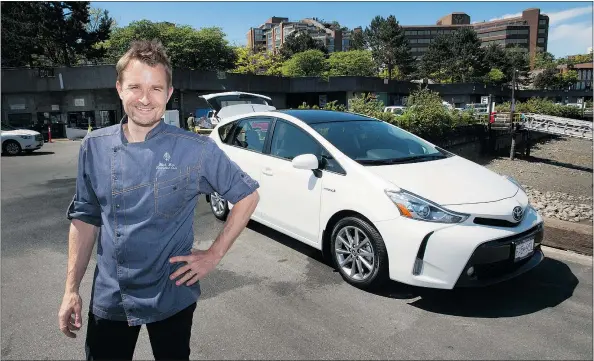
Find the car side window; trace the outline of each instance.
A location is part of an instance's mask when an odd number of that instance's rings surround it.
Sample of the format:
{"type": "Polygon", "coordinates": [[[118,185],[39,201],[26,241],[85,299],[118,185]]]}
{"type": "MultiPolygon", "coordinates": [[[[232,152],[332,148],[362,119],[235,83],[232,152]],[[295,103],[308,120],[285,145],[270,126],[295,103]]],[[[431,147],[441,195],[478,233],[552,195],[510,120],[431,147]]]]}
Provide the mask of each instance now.
{"type": "Polygon", "coordinates": [[[316,155],[319,159],[321,156],[321,150],[319,144],[311,137],[302,130],[295,126],[286,122],[277,120],[272,139],[270,153],[275,156],[290,160],[291,160],[297,156],[310,153],[316,155]]]}
{"type": "Polygon", "coordinates": [[[229,143],[230,135],[231,130],[236,123],[237,122],[232,122],[230,123],[220,127],[218,130],[219,136],[222,142],[226,144],[228,144],[229,143]]]}
{"type": "Polygon", "coordinates": [[[322,169],[338,173],[346,174],[340,166],[327,150],[322,147],[314,138],[298,127],[287,122],[283,121],[277,120],[271,141],[270,154],[274,156],[286,159],[291,160],[297,156],[305,154],[313,154],[319,159],[322,169]]]}
{"type": "Polygon", "coordinates": [[[269,127],[271,123],[271,118],[252,117],[241,120],[235,128],[228,143],[228,144],[250,150],[262,153],[264,149],[265,142],[269,127]]]}

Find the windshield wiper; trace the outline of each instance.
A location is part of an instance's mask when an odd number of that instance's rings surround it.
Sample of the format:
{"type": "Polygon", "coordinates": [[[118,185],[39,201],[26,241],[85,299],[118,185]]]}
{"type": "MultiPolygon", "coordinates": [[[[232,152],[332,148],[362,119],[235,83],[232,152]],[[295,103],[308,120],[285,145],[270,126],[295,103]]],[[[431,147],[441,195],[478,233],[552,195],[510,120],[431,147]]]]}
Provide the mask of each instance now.
{"type": "Polygon", "coordinates": [[[389,159],[369,160],[358,160],[359,164],[370,165],[382,165],[397,164],[413,162],[418,161],[426,161],[430,160],[443,159],[448,157],[442,154],[434,154],[428,155],[424,154],[422,155],[417,155],[405,157],[389,159]]]}

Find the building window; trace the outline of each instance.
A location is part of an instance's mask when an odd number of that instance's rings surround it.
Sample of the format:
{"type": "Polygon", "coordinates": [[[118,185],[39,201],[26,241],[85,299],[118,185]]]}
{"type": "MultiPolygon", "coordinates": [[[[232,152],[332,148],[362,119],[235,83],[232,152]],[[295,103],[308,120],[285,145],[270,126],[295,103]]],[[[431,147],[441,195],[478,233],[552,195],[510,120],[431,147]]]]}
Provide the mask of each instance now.
{"type": "Polygon", "coordinates": [[[546,19],[543,19],[539,20],[539,25],[546,25],[547,23],[546,19]]]}
{"type": "Polygon", "coordinates": [[[545,41],[545,39],[543,38],[538,38],[538,43],[544,43],[545,41]]]}
{"type": "Polygon", "coordinates": [[[546,29],[544,29],[540,28],[542,29],[538,29],[538,33],[541,34],[545,34],[546,33],[546,29]]]}

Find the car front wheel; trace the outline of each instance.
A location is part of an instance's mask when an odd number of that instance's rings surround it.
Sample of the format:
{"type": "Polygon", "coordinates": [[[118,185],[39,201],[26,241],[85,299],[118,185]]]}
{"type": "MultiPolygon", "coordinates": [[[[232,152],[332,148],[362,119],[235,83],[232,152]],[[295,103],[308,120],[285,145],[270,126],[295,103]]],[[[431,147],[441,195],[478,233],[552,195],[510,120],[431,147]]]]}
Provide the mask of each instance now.
{"type": "Polygon", "coordinates": [[[9,155],[12,156],[18,155],[21,151],[22,150],[20,144],[17,142],[12,140],[8,140],[4,142],[3,147],[3,151],[9,155]]]}
{"type": "Polygon", "coordinates": [[[210,194],[210,204],[212,212],[216,218],[223,221],[226,220],[229,210],[228,202],[224,199],[216,192],[210,194]]]}
{"type": "Polygon", "coordinates": [[[386,249],[382,238],[375,228],[363,219],[356,217],[346,217],[338,222],[334,227],[331,238],[331,251],[334,264],[345,281],[356,287],[364,289],[376,288],[384,283],[388,278],[388,258],[386,249]]]}

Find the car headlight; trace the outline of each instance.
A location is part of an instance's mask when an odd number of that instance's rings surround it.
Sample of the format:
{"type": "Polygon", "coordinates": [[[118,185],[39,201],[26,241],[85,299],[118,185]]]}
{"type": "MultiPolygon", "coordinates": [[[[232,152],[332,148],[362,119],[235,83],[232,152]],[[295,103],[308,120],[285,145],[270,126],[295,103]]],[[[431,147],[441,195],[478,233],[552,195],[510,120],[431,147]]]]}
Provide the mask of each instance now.
{"type": "Polygon", "coordinates": [[[385,190],[386,195],[388,196],[397,207],[402,216],[412,219],[424,221],[442,223],[460,223],[465,221],[470,216],[467,214],[459,213],[444,209],[436,204],[404,190],[397,191],[391,190],[385,190]]]}
{"type": "Polygon", "coordinates": [[[19,135],[20,138],[25,139],[31,139],[34,137],[30,135],[19,135]]]}

